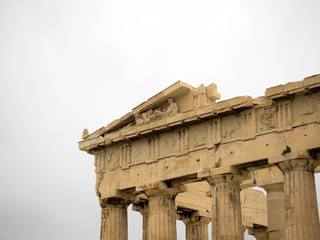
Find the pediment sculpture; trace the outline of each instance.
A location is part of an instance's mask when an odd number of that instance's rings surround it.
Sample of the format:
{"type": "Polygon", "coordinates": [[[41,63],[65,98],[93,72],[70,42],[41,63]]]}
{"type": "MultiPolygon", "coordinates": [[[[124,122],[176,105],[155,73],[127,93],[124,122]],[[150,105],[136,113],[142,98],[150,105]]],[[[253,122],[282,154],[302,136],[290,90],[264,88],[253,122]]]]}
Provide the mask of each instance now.
{"type": "Polygon", "coordinates": [[[169,105],[166,110],[162,110],[162,108],[161,106],[153,110],[154,109],[151,109],[147,111],[140,114],[141,113],[136,113],[134,116],[136,125],[139,125],[160,119],[178,114],[179,110],[178,106],[174,101],[174,99],[170,97],[169,99],[168,97],[168,103],[169,105]]]}

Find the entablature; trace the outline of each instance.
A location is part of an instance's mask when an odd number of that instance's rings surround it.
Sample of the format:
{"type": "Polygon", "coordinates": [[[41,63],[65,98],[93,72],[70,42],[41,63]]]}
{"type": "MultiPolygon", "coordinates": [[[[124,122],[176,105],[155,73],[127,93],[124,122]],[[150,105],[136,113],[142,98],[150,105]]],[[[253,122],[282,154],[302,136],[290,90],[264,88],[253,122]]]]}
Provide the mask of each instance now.
{"type": "Polygon", "coordinates": [[[80,149],[96,156],[96,171],[103,174],[100,189],[100,193],[111,186],[120,190],[138,187],[145,183],[151,183],[161,181],[175,181],[180,179],[195,181],[199,180],[199,174],[215,168],[230,167],[251,171],[259,168],[271,166],[289,154],[289,150],[293,152],[308,151],[320,148],[320,74],[299,82],[293,83],[279,87],[267,89],[266,96],[253,99],[248,96],[234,98],[216,103],[213,96],[209,102],[207,95],[215,96],[214,84],[204,87],[194,88],[179,82],[164,93],[157,95],[148,102],[137,107],[131,114],[127,115],[122,119],[129,119],[128,115],[133,116],[134,111],[141,111],[140,117],[129,123],[124,120],[112,127],[102,128],[90,135],[86,135],[79,145],[80,149]],[[192,107],[188,109],[187,105],[192,103],[192,107]],[[283,97],[280,91],[289,97],[283,97]],[[183,108],[184,100],[188,103],[183,108]],[[208,92],[208,88],[212,90],[211,95],[208,92]],[[170,104],[172,112],[168,112],[170,104]],[[167,100],[173,97],[172,101],[167,100]],[[205,92],[207,96],[203,98],[205,92]]]}
{"type": "Polygon", "coordinates": [[[296,126],[316,121],[320,123],[320,95],[319,93],[320,75],[316,75],[299,82],[290,83],[267,89],[265,97],[260,97],[253,99],[248,96],[238,97],[224,101],[208,103],[208,101],[201,106],[197,107],[194,106],[195,97],[189,94],[196,92],[195,88],[180,81],[168,88],[134,109],[129,113],[105,127],[103,127],[91,134],[85,134],[83,141],[79,141],[79,148],[84,151],[94,154],[94,152],[102,147],[110,146],[122,141],[134,141],[137,139],[147,137],[156,133],[160,134],[180,128],[187,127],[205,122],[214,121],[219,125],[221,134],[222,142],[239,139],[246,140],[251,139],[258,135],[265,134],[274,131],[280,132],[289,130],[296,126]],[[135,121],[133,116],[138,113],[146,114],[151,110],[163,115],[163,112],[156,110],[152,110],[167,99],[173,97],[178,104],[179,111],[172,115],[157,118],[150,114],[135,121]],[[185,105],[184,111],[180,111],[184,101],[177,100],[183,96],[188,105],[192,105],[189,110],[185,105]],[[291,96],[289,99],[282,96],[291,96]],[[189,99],[193,98],[193,102],[189,99]]]}

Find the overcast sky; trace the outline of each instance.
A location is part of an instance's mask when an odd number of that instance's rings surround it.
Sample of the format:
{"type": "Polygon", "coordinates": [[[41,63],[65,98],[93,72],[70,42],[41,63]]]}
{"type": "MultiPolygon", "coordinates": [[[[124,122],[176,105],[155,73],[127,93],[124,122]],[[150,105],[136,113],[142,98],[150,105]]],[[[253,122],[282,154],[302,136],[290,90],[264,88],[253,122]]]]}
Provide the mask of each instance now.
{"type": "MultiPolygon", "coordinates": [[[[255,97],[264,95],[265,88],[297,80],[320,72],[320,0],[314,0],[209,0],[185,1],[119,0],[115,1],[57,0],[0,0],[0,190],[0,240],[78,240],[99,239],[100,229],[100,210],[94,190],[95,179],[93,157],[78,150],[77,141],[81,140],[82,131],[85,127],[91,132],[120,117],[153,95],[179,80],[194,85],[216,83],[223,99],[244,95],[255,97]]],[[[129,240],[141,240],[141,218],[138,213],[129,213],[129,240]]],[[[183,224],[178,223],[178,240],[183,239],[183,224]]]]}

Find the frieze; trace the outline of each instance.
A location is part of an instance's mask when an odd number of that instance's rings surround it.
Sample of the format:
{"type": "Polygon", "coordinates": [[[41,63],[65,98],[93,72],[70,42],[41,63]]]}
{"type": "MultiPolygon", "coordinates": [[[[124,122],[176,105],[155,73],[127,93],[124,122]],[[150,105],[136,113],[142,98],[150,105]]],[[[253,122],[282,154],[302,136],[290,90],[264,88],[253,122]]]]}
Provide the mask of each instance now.
{"type": "Polygon", "coordinates": [[[208,142],[207,138],[208,138],[207,134],[208,130],[207,127],[209,126],[202,124],[198,124],[190,127],[190,147],[191,149],[200,147],[209,145],[208,144],[208,142]]]}
{"type": "Polygon", "coordinates": [[[217,118],[213,120],[208,122],[208,146],[209,148],[221,143],[222,137],[221,119],[222,118],[217,118]]]}
{"type": "Polygon", "coordinates": [[[149,161],[155,161],[160,155],[160,146],[159,135],[156,134],[149,137],[148,138],[148,148],[149,156],[149,161]]]}
{"type": "Polygon", "coordinates": [[[176,153],[177,145],[177,138],[176,134],[178,134],[174,131],[172,132],[168,132],[160,135],[159,141],[160,147],[160,155],[161,157],[170,156],[176,153]]]}
{"type": "Polygon", "coordinates": [[[272,130],[276,128],[276,121],[277,117],[276,116],[277,108],[272,106],[273,107],[267,107],[261,108],[256,110],[257,126],[257,132],[259,133],[272,130]]]}
{"type": "Polygon", "coordinates": [[[231,116],[227,116],[222,119],[222,139],[223,141],[237,138],[241,138],[242,134],[241,127],[241,120],[239,116],[237,115],[229,115],[231,116]]]}
{"type": "Polygon", "coordinates": [[[309,94],[311,95],[306,95],[302,97],[299,97],[293,100],[293,104],[294,118],[296,123],[305,123],[309,122],[313,120],[318,116],[314,113],[316,113],[318,108],[317,103],[317,95],[313,94],[309,94]]]}
{"type": "Polygon", "coordinates": [[[252,109],[247,111],[241,112],[241,119],[242,137],[244,139],[249,139],[254,137],[256,133],[256,118],[255,109],[252,109]]]}
{"type": "Polygon", "coordinates": [[[179,129],[176,131],[177,135],[177,152],[178,154],[182,154],[187,153],[187,151],[189,148],[189,144],[190,140],[189,135],[189,128],[185,128],[187,127],[179,129]]]}
{"type": "Polygon", "coordinates": [[[277,127],[279,128],[278,131],[287,130],[285,129],[290,129],[290,125],[291,127],[293,123],[293,115],[292,100],[288,100],[284,101],[278,102],[277,109],[277,123],[278,123],[277,127]]]}
{"type": "Polygon", "coordinates": [[[149,161],[150,160],[148,152],[148,139],[146,138],[142,138],[144,139],[140,139],[131,142],[131,154],[132,152],[131,163],[132,165],[144,163],[149,161]]]}
{"type": "Polygon", "coordinates": [[[123,144],[121,144],[120,149],[120,166],[123,168],[128,167],[131,163],[131,142],[127,142],[123,144]]]}
{"type": "MultiPolygon", "coordinates": [[[[297,125],[314,121],[319,121],[320,110],[320,96],[316,87],[320,78],[317,76],[315,81],[313,78],[304,80],[303,83],[289,84],[286,88],[282,87],[271,88],[266,91],[266,96],[253,99],[247,96],[227,100],[216,103],[216,85],[209,87],[201,85],[197,88],[193,88],[189,85],[180,82],[176,88],[172,87],[170,91],[165,91],[138,107],[115,123],[111,124],[108,128],[101,128],[92,134],[85,130],[83,135],[84,139],[79,144],[79,148],[93,154],[96,150],[107,147],[107,151],[118,142],[131,141],[135,146],[118,147],[118,163],[123,167],[141,163],[177,154],[186,153],[190,150],[202,147],[212,148],[216,145],[239,140],[246,140],[274,130],[279,132],[290,129],[297,125]],[[145,156],[142,154],[142,150],[138,150],[138,138],[149,138],[150,147],[145,156]],[[290,88],[290,94],[294,92],[297,96],[292,95],[289,99],[279,93],[290,88]],[[188,103],[193,102],[192,110],[186,111],[185,98],[188,103]],[[311,93],[303,91],[299,94],[302,85],[306,89],[313,89],[311,93]],[[110,129],[116,129],[116,126],[121,126],[120,122],[124,123],[121,128],[110,132],[110,129]],[[158,140],[150,140],[154,134],[158,134],[158,140]],[[205,123],[206,127],[198,127],[197,124],[205,123]],[[140,114],[134,118],[133,112],[140,114]],[[198,100],[206,95],[206,99],[198,100]],[[278,93],[281,98],[275,97],[278,93]],[[123,153],[132,152],[128,155],[123,153]]],[[[112,170],[116,168],[115,160],[116,156],[109,157],[108,164],[112,170]]]]}

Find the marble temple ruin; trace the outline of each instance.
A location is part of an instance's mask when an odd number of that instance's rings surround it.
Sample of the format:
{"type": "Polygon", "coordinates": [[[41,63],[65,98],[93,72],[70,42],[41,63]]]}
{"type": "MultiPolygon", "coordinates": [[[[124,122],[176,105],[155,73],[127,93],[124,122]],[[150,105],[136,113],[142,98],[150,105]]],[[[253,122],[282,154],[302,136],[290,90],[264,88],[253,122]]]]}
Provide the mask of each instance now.
{"type": "Polygon", "coordinates": [[[221,101],[215,85],[193,87],[180,80],[144,102],[122,117],[90,134],[85,128],[79,145],[79,149],[95,156],[96,176],[96,191],[101,208],[101,240],[128,240],[127,208],[131,203],[133,210],[140,212],[143,217],[143,240],[176,240],[176,220],[184,221],[186,228],[186,240],[208,240],[208,223],[212,221],[212,240],[242,240],[246,229],[259,240],[269,239],[274,240],[320,240],[320,229],[314,173],[319,171],[320,153],[320,75],[314,75],[303,80],[273,87],[266,89],[265,96],[254,98],[243,96],[221,101]],[[250,188],[256,186],[266,190],[267,195],[257,190],[250,188]]]}

